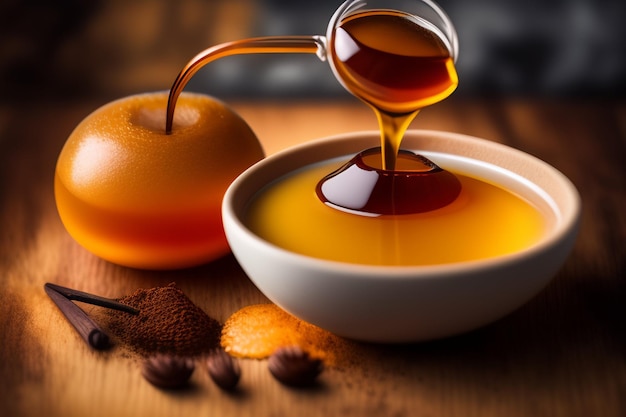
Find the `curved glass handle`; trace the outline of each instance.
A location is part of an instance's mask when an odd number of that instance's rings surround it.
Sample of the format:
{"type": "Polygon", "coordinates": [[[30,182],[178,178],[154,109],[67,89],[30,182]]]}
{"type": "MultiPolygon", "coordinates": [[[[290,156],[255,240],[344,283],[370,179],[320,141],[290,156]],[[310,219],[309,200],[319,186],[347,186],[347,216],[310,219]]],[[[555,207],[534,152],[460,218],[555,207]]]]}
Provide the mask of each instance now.
{"type": "Polygon", "coordinates": [[[187,83],[199,69],[211,62],[221,58],[234,55],[264,53],[315,53],[322,61],[326,61],[326,39],[322,36],[314,35],[312,36],[282,36],[251,38],[220,44],[209,48],[199,53],[188,62],[177,76],[170,90],[167,107],[166,120],[166,134],[171,134],[174,114],[177,99],[187,83]]]}

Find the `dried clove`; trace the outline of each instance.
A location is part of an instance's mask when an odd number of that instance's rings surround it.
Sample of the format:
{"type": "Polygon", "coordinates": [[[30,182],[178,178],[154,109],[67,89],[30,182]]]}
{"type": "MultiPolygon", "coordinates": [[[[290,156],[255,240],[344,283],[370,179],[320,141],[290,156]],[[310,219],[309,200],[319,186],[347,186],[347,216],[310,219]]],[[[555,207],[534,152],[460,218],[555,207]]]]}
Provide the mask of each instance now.
{"type": "Polygon", "coordinates": [[[291,386],[304,386],[312,384],[323,369],[323,363],[320,359],[312,358],[308,353],[297,346],[289,346],[277,349],[270,357],[268,361],[268,367],[273,376],[282,383],[291,386]]]}
{"type": "Polygon", "coordinates": [[[186,384],[191,376],[195,368],[194,362],[190,358],[186,358],[163,354],[157,354],[146,359],[143,366],[142,373],[143,377],[154,385],[161,388],[179,388],[186,384]]]}
{"type": "Polygon", "coordinates": [[[208,372],[215,383],[221,388],[225,390],[231,390],[235,388],[241,376],[241,370],[238,364],[233,357],[221,349],[218,349],[209,356],[206,363],[208,372]]]}

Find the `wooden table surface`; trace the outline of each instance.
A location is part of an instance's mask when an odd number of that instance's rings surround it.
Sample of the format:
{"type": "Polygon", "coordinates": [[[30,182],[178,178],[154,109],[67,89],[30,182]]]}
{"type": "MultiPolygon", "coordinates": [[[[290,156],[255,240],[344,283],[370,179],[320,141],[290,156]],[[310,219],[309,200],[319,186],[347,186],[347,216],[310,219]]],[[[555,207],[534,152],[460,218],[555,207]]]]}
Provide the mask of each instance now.
{"type": "MultiPolygon", "coordinates": [[[[142,271],[120,267],[100,260],[77,245],[64,230],[55,210],[52,180],[57,156],[72,127],[104,101],[0,104],[0,415],[5,416],[377,416],[626,416],[626,159],[626,106],[622,103],[597,101],[473,100],[453,98],[422,113],[411,127],[445,130],[479,136],[516,147],[546,160],[567,175],[579,188],[584,206],[582,228],[572,255],[550,285],[529,303],[502,320],[474,332],[449,339],[413,345],[380,346],[360,345],[359,358],[351,367],[326,369],[316,389],[289,389],[279,384],[268,374],[266,361],[242,360],[241,390],[227,395],[214,386],[204,372],[195,372],[189,390],[170,392],[158,390],[141,377],[138,361],[116,347],[104,353],[90,350],[76,334],[42,290],[47,281],[110,297],[119,297],[135,290],[175,282],[200,306],[221,322],[241,307],[267,300],[248,280],[232,256],[192,270],[161,272],[142,271]]],[[[377,127],[370,111],[356,101],[344,102],[260,102],[231,104],[247,119],[270,154],[291,145],[327,135],[377,127]]]]}

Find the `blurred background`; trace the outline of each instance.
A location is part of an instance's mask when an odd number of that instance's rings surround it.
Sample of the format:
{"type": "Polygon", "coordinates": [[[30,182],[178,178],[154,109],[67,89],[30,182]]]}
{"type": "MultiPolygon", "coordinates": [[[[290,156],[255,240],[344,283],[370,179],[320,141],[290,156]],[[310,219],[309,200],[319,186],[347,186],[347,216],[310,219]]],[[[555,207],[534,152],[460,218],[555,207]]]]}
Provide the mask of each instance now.
{"type": "MultiPolygon", "coordinates": [[[[253,36],[325,34],[328,20],[342,0],[181,0],[177,1],[155,0],[3,0],[0,4],[0,101],[74,98],[86,96],[113,97],[145,91],[168,89],[182,66],[197,53],[214,44],[253,36]]],[[[518,95],[526,96],[623,98],[626,90],[626,0],[439,0],[440,4],[452,18],[460,38],[460,53],[457,65],[461,83],[455,95],[478,96],[518,95]]],[[[202,69],[186,89],[226,98],[322,98],[348,96],[335,80],[328,66],[313,55],[258,55],[226,58],[202,69]]]]}

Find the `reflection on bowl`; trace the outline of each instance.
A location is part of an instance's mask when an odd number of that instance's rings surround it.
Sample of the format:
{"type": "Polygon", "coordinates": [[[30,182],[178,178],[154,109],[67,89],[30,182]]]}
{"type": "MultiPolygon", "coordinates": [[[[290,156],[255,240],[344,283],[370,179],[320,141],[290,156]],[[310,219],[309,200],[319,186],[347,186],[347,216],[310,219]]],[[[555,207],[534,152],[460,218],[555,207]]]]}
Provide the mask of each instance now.
{"type": "Polygon", "coordinates": [[[573,184],[558,171],[541,160],[509,147],[473,137],[452,133],[414,130],[407,132],[403,141],[403,148],[426,154],[436,154],[448,164],[461,164],[467,173],[493,181],[529,200],[546,213],[547,229],[537,242],[515,253],[481,260],[422,266],[375,266],[325,260],[291,252],[268,242],[253,233],[246,225],[244,219],[249,203],[262,188],[277,179],[307,165],[339,157],[347,158],[378,143],[380,133],[372,131],[335,136],[295,147],[266,158],[248,169],[232,183],[225,195],[222,210],[227,239],[236,258],[253,283],[273,302],[294,316],[344,337],[373,342],[412,342],[444,337],[468,331],[495,321],[522,305],[544,288],[565,261],[574,243],[580,216],[580,198],[573,184]]]}

